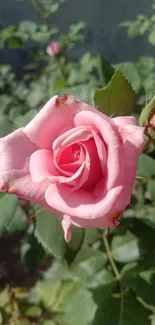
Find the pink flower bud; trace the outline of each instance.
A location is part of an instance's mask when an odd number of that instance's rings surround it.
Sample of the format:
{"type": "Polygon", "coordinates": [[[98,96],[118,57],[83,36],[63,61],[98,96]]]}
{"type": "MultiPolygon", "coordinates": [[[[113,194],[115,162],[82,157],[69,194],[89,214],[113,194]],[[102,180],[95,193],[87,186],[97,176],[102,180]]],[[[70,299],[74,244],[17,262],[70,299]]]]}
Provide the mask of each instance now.
{"type": "Polygon", "coordinates": [[[60,46],[59,42],[55,41],[53,41],[47,46],[46,51],[49,56],[53,56],[57,55],[60,51],[60,46]]]}

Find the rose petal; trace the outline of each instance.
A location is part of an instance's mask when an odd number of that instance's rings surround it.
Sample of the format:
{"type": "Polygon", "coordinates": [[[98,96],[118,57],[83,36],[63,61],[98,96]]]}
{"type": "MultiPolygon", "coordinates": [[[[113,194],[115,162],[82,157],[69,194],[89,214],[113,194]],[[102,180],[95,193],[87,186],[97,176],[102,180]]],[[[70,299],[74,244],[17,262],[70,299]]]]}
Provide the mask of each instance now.
{"type": "Polygon", "coordinates": [[[81,144],[85,147],[86,153],[86,160],[88,171],[87,181],[84,183],[83,184],[83,188],[88,189],[93,188],[98,181],[102,178],[102,172],[99,159],[97,150],[96,145],[94,139],[93,140],[92,138],[87,141],[86,141],[81,144]]]}
{"type": "Polygon", "coordinates": [[[53,158],[52,151],[45,149],[39,149],[32,154],[30,158],[30,171],[32,179],[33,182],[37,182],[37,183],[47,178],[52,175],[55,176],[53,175],[57,176],[58,174],[58,172],[55,167],[53,163],[53,158]]]}
{"type": "Polygon", "coordinates": [[[68,185],[59,185],[51,184],[46,191],[45,198],[48,204],[53,208],[63,213],[72,216],[77,217],[84,219],[94,219],[98,218],[105,217],[111,212],[112,208],[120,194],[122,190],[122,186],[117,187],[112,189],[103,197],[97,198],[90,192],[80,189],[76,191],[70,191],[68,185]]]}
{"type": "Polygon", "coordinates": [[[100,160],[100,165],[102,170],[102,174],[105,175],[107,168],[106,166],[107,156],[105,145],[103,141],[98,135],[98,134],[93,131],[92,132],[92,133],[96,146],[98,154],[99,162],[100,160]]]}
{"type": "MultiPolygon", "coordinates": [[[[107,148],[107,176],[106,191],[114,187],[120,174],[121,158],[120,152],[121,146],[120,139],[118,136],[118,134],[113,126],[113,123],[110,118],[104,118],[104,114],[100,115],[94,113],[90,111],[82,111],[75,116],[74,121],[75,125],[77,126],[84,125],[88,125],[94,129],[94,128],[100,133],[107,148]]],[[[103,190],[105,191],[105,186],[103,190]]]]}
{"type": "Polygon", "coordinates": [[[75,143],[77,143],[80,141],[84,141],[88,140],[91,136],[91,130],[87,127],[75,127],[72,129],[67,131],[60,136],[55,140],[53,144],[53,148],[54,152],[57,152],[58,150],[62,150],[61,151],[66,147],[70,146],[75,143]]]}
{"type": "Polygon", "coordinates": [[[6,192],[17,195],[27,200],[32,200],[32,201],[42,205],[52,211],[53,211],[47,204],[45,200],[45,191],[49,185],[49,181],[44,181],[38,184],[32,182],[29,170],[29,162],[31,154],[37,149],[35,145],[29,140],[23,132],[23,129],[18,129],[18,130],[3,138],[0,138],[0,191],[6,192]]]}
{"type": "Polygon", "coordinates": [[[124,144],[127,141],[129,141],[134,147],[138,157],[142,150],[144,142],[144,128],[142,127],[131,125],[125,125],[124,127],[120,128],[119,129],[124,144]]]}
{"type": "Polygon", "coordinates": [[[112,119],[117,126],[122,127],[120,126],[124,127],[126,125],[134,125],[138,124],[136,122],[136,118],[133,116],[122,116],[113,118],[112,119]]]}
{"type": "Polygon", "coordinates": [[[106,228],[111,227],[109,228],[119,225],[119,223],[115,218],[118,218],[120,216],[120,212],[113,210],[108,215],[104,215],[100,218],[92,219],[84,219],[77,217],[72,217],[71,220],[72,224],[73,224],[78,227],[83,228],[106,228]],[[113,214],[114,216],[113,212],[115,213],[115,217],[114,219],[111,218],[111,214],[113,214]]]}
{"type": "Polygon", "coordinates": [[[64,233],[64,237],[66,242],[69,243],[71,239],[72,234],[71,233],[71,228],[72,224],[71,221],[70,216],[66,215],[64,215],[62,222],[61,222],[64,233]]]}
{"type": "Polygon", "coordinates": [[[78,100],[74,96],[65,95],[62,97],[58,98],[58,96],[55,96],[50,99],[40,111],[31,121],[24,129],[25,134],[29,137],[30,140],[40,148],[46,149],[50,149],[55,139],[66,131],[74,127],[74,118],[77,113],[83,110],[91,111],[95,111],[96,113],[100,115],[100,113],[89,105],[78,100]]]}
{"type": "Polygon", "coordinates": [[[144,139],[144,128],[139,127],[131,125],[127,125],[121,130],[121,134],[123,139],[123,143],[121,156],[122,160],[122,165],[124,169],[124,176],[122,173],[122,177],[118,181],[118,183],[124,184],[124,189],[120,197],[116,203],[116,205],[115,203],[116,208],[124,210],[124,209],[130,202],[132,190],[134,184],[136,173],[138,163],[138,159],[141,151],[143,147],[144,139]]]}
{"type": "MultiPolygon", "coordinates": [[[[50,176],[49,179],[51,181],[58,184],[63,184],[61,183],[67,184],[72,186],[71,190],[75,191],[76,190],[79,188],[87,181],[90,169],[90,159],[88,154],[86,151],[85,155],[83,152],[82,157],[85,156],[85,160],[83,160],[83,161],[76,172],[70,176],[69,177],[63,176],[53,177],[55,176],[50,176]]],[[[57,167],[62,173],[63,171],[60,165],[60,168],[59,166],[57,167]]],[[[82,153],[84,150],[83,145],[82,147],[81,145],[82,153]]]]}
{"type": "Polygon", "coordinates": [[[25,134],[27,135],[32,142],[40,148],[47,149],[51,149],[54,141],[62,132],[65,126],[65,130],[69,129],[74,127],[73,119],[75,115],[76,111],[73,104],[77,101],[73,97],[67,96],[59,99],[57,96],[52,97],[40,111],[31,121],[24,129],[25,134]]]}
{"type": "MultiPolygon", "coordinates": [[[[59,184],[66,183],[64,184],[74,185],[79,187],[79,182],[81,178],[82,174],[82,173],[85,169],[85,164],[86,166],[85,162],[83,162],[80,167],[77,171],[77,172],[73,174],[73,175],[69,177],[63,176],[57,176],[49,175],[48,179],[52,182],[59,184]]],[[[88,177],[88,172],[86,168],[86,180],[88,177]]],[[[83,182],[82,183],[83,185],[83,182]]]]}
{"type": "Polygon", "coordinates": [[[75,160],[74,155],[74,151],[76,151],[76,147],[75,149],[76,144],[72,145],[72,146],[65,148],[61,155],[55,158],[54,156],[54,163],[58,171],[60,171],[60,173],[62,173],[67,176],[72,176],[74,172],[75,174],[80,167],[83,162],[85,162],[86,155],[85,152],[84,148],[79,144],[78,146],[79,154],[79,159],[77,160],[75,160]]]}

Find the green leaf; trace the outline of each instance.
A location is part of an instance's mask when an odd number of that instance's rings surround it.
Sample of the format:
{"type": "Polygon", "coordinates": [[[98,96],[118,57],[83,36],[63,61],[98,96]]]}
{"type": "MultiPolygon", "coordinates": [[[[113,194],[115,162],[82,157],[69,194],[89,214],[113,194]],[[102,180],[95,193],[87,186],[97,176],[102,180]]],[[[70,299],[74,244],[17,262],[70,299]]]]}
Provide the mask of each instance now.
{"type": "Polygon", "coordinates": [[[99,56],[98,60],[99,66],[98,64],[99,69],[98,71],[99,73],[100,79],[101,81],[103,77],[103,85],[108,83],[112,77],[115,72],[115,70],[110,64],[103,56],[99,56]]]}
{"type": "Polygon", "coordinates": [[[141,220],[142,221],[149,226],[155,229],[155,207],[153,206],[148,205],[144,205],[141,209],[136,209],[138,210],[134,212],[134,213],[137,219],[141,220]]]}
{"type": "Polygon", "coordinates": [[[108,85],[104,88],[99,90],[96,90],[94,94],[94,106],[98,108],[104,113],[110,116],[130,115],[132,111],[133,107],[134,109],[136,105],[136,99],[135,94],[129,83],[122,73],[121,70],[117,70],[114,74],[108,85]]]}
{"type": "Polygon", "coordinates": [[[44,87],[40,84],[42,83],[37,82],[33,84],[31,82],[31,90],[28,95],[26,99],[26,103],[30,109],[34,109],[39,106],[44,99],[43,87],[44,88],[45,88],[45,84],[44,87]]]}
{"type": "Polygon", "coordinates": [[[5,289],[0,292],[0,308],[4,308],[10,301],[9,289],[7,285],[5,288],[5,289]]]}
{"type": "Polygon", "coordinates": [[[85,230],[83,228],[79,228],[75,226],[72,226],[72,237],[70,242],[68,243],[67,248],[66,257],[69,262],[73,260],[75,257],[75,256],[80,249],[83,243],[85,234],[85,230]]]}
{"type": "Polygon", "coordinates": [[[149,75],[147,74],[152,74],[154,70],[155,66],[155,61],[154,57],[146,56],[145,57],[141,57],[139,58],[137,63],[136,64],[137,69],[138,67],[138,71],[139,71],[141,76],[144,77],[144,76],[146,77],[149,75]]]}
{"type": "Polygon", "coordinates": [[[52,262],[52,264],[44,273],[44,279],[48,281],[53,280],[51,281],[56,281],[66,279],[72,279],[72,275],[68,267],[68,265],[65,260],[61,261],[57,259],[56,260],[52,262]]]}
{"type": "Polygon", "coordinates": [[[56,88],[62,88],[66,87],[66,83],[65,80],[61,79],[56,79],[54,83],[54,88],[58,89],[56,88]]]}
{"type": "Polygon", "coordinates": [[[79,289],[81,286],[81,284],[68,280],[67,280],[60,281],[56,281],[58,282],[52,281],[38,281],[35,287],[35,290],[38,298],[43,302],[44,306],[48,308],[52,306],[52,311],[57,312],[64,312],[65,308],[65,306],[72,297],[79,289]]]}
{"type": "Polygon", "coordinates": [[[101,269],[98,273],[98,271],[92,275],[89,279],[87,287],[92,288],[100,288],[102,291],[102,295],[106,296],[107,298],[107,291],[108,293],[108,294],[112,292],[112,289],[114,289],[116,285],[116,280],[112,273],[111,272],[106,270],[107,269],[101,269]]]}
{"type": "MultiPolygon", "coordinates": [[[[25,319],[21,319],[16,321],[16,325],[31,325],[31,323],[28,319],[24,318],[25,319]]],[[[12,323],[12,325],[13,325],[13,324],[12,323]]]]}
{"type": "MultiPolygon", "coordinates": [[[[94,276],[94,279],[90,288],[89,288],[91,291],[93,295],[93,298],[96,303],[98,307],[98,310],[101,308],[102,310],[102,307],[105,302],[111,295],[117,287],[117,282],[115,278],[112,273],[113,272],[108,271],[105,269],[104,269],[98,273],[97,276],[94,276]],[[101,275],[102,273],[102,276],[99,275],[101,275]],[[99,276],[99,279],[98,277],[99,276]]],[[[97,310],[97,314],[98,312],[97,310]]]]}
{"type": "Polygon", "coordinates": [[[23,42],[19,37],[13,36],[9,39],[8,43],[10,48],[20,48],[23,44],[23,42]]]}
{"type": "Polygon", "coordinates": [[[132,262],[138,260],[140,256],[140,252],[138,240],[132,233],[128,231],[125,235],[116,236],[113,238],[111,246],[113,258],[118,262],[123,263],[127,263],[132,262]]]}
{"type": "Polygon", "coordinates": [[[58,3],[54,3],[54,4],[50,6],[50,11],[51,13],[55,13],[59,8],[60,4],[58,3]]]}
{"type": "Polygon", "coordinates": [[[58,297],[61,290],[61,282],[59,281],[55,282],[49,281],[38,281],[36,284],[35,288],[35,292],[36,292],[38,298],[41,300],[45,307],[55,306],[53,305],[57,302],[57,297],[58,297]]]}
{"type": "Polygon", "coordinates": [[[84,244],[81,248],[81,249],[77,255],[72,265],[72,268],[75,264],[76,265],[89,259],[89,258],[93,258],[100,257],[102,258],[102,263],[104,263],[105,264],[107,260],[106,254],[105,254],[102,252],[98,250],[93,250],[92,248],[85,245],[84,244]]]}
{"type": "Polygon", "coordinates": [[[80,280],[84,281],[87,285],[92,287],[95,285],[94,283],[100,282],[100,278],[105,275],[99,272],[102,271],[106,263],[107,259],[106,255],[102,252],[93,250],[91,248],[83,246],[81,250],[77,255],[71,267],[71,270],[76,277],[80,280]]]}
{"type": "Polygon", "coordinates": [[[124,62],[116,64],[113,66],[117,69],[121,69],[124,75],[127,79],[131,85],[134,90],[134,91],[138,92],[140,90],[141,86],[141,77],[138,69],[137,68],[136,64],[131,62],[124,62]]]}
{"type": "Polygon", "coordinates": [[[148,269],[146,265],[136,263],[132,263],[128,265],[127,265],[122,269],[121,274],[121,282],[122,286],[130,288],[135,291],[136,295],[142,299],[146,304],[153,306],[155,306],[155,294],[154,296],[155,288],[155,269],[153,268],[148,269]]]}
{"type": "Polygon", "coordinates": [[[144,325],[150,325],[149,318],[149,312],[139,303],[134,294],[130,291],[125,291],[127,292],[122,293],[122,299],[111,297],[108,299],[106,299],[102,305],[97,311],[93,325],[102,325],[100,324],[109,325],[139,325],[137,324],[144,325]]]}
{"type": "Polygon", "coordinates": [[[87,245],[85,246],[90,245],[97,241],[101,239],[101,236],[98,229],[94,228],[87,228],[85,229],[85,233],[84,244],[87,245]]]}
{"type": "Polygon", "coordinates": [[[27,225],[27,220],[26,215],[23,209],[19,208],[21,207],[19,206],[18,205],[15,213],[13,217],[9,222],[6,228],[7,232],[12,233],[20,231],[24,231],[26,229],[27,225]]]}
{"type": "Polygon", "coordinates": [[[155,95],[148,104],[146,104],[142,111],[140,115],[139,122],[140,126],[147,126],[149,123],[150,119],[153,115],[155,112],[155,95]]]}
{"type": "Polygon", "coordinates": [[[52,254],[58,257],[62,257],[65,255],[66,249],[66,244],[64,240],[63,232],[61,227],[59,219],[53,215],[45,211],[42,211],[36,218],[36,224],[35,235],[38,240],[47,251],[52,254]]]}
{"type": "Polygon", "coordinates": [[[9,26],[7,27],[2,29],[0,33],[0,47],[1,49],[4,45],[5,41],[6,41],[12,37],[13,36],[16,29],[15,26],[9,26]]]}
{"type": "Polygon", "coordinates": [[[49,34],[51,34],[45,31],[37,31],[32,37],[33,41],[36,41],[42,43],[47,43],[49,39],[49,34]]]}
{"type": "Polygon", "coordinates": [[[155,176],[155,160],[147,155],[145,154],[141,154],[139,158],[138,164],[137,175],[138,176],[147,177],[145,178],[150,178],[154,176],[155,176]]]}
{"type": "Polygon", "coordinates": [[[151,181],[153,180],[149,181],[148,181],[147,185],[147,189],[150,195],[152,201],[155,202],[155,180],[151,181]]]}
{"type": "Polygon", "coordinates": [[[33,109],[31,109],[31,110],[26,113],[27,114],[17,116],[16,120],[15,121],[16,125],[19,127],[23,127],[27,125],[34,117],[37,113],[37,110],[33,109]]]}
{"type": "Polygon", "coordinates": [[[151,284],[152,276],[155,275],[155,268],[150,268],[152,269],[149,269],[145,271],[140,272],[139,274],[141,278],[149,284],[151,284]]]}
{"type": "Polygon", "coordinates": [[[148,40],[151,45],[155,46],[155,28],[152,28],[148,36],[148,40]]]}
{"type": "Polygon", "coordinates": [[[24,243],[22,244],[20,252],[21,259],[23,264],[25,264],[29,269],[33,269],[37,267],[42,261],[45,256],[45,252],[43,248],[40,243],[38,243],[37,239],[32,235],[27,236],[24,243]]]}
{"type": "Polygon", "coordinates": [[[126,21],[121,23],[120,26],[121,27],[126,27],[127,29],[128,37],[134,39],[143,35],[149,29],[150,25],[150,19],[148,19],[148,17],[144,15],[137,15],[137,17],[135,21],[126,21]]]}
{"type": "Polygon", "coordinates": [[[54,321],[50,320],[45,320],[40,324],[43,325],[56,325],[56,323],[54,321]]]}
{"type": "Polygon", "coordinates": [[[151,321],[151,325],[155,325],[155,315],[152,315],[149,317],[151,321]]]}
{"type": "Polygon", "coordinates": [[[3,316],[0,310],[0,325],[4,324],[3,323],[3,316]]]}
{"type": "Polygon", "coordinates": [[[32,306],[28,307],[28,308],[25,312],[25,314],[24,312],[25,316],[29,317],[38,318],[40,317],[42,313],[42,309],[38,306],[32,306]]]}
{"type": "Polygon", "coordinates": [[[98,307],[94,320],[92,324],[95,325],[102,325],[100,324],[109,325],[124,325],[120,323],[119,322],[120,304],[120,300],[117,298],[108,297],[107,299],[103,300],[101,300],[102,302],[98,307]]]}
{"type": "Polygon", "coordinates": [[[4,117],[0,117],[0,137],[3,137],[7,135],[13,131],[13,123],[8,119],[10,118],[4,117]]]}
{"type": "Polygon", "coordinates": [[[21,35],[25,33],[30,34],[28,35],[33,35],[37,30],[37,24],[31,21],[26,20],[24,21],[23,21],[19,23],[19,27],[18,29],[21,34],[21,35]]]}
{"type": "Polygon", "coordinates": [[[13,217],[16,211],[17,207],[18,199],[15,195],[5,194],[0,194],[0,233],[4,231],[8,225],[10,221],[13,217]]]}
{"type": "Polygon", "coordinates": [[[93,300],[92,294],[86,289],[85,288],[81,288],[72,298],[69,302],[66,307],[65,318],[67,325],[86,325],[90,324],[93,320],[97,309],[97,307],[94,301],[93,300]]]}

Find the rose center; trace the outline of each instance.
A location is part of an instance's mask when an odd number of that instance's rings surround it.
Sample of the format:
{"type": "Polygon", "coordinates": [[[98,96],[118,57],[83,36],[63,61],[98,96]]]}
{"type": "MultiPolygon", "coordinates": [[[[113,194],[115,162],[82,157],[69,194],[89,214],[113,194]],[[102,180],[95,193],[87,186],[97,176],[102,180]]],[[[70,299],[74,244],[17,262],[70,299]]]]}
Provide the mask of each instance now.
{"type": "Polygon", "coordinates": [[[63,150],[60,156],[59,161],[59,165],[61,165],[73,163],[78,162],[80,160],[81,152],[81,146],[78,144],[71,144],[73,145],[69,146],[63,150]]]}
{"type": "Polygon", "coordinates": [[[72,145],[72,148],[73,160],[78,161],[80,159],[80,155],[81,151],[80,145],[76,144],[72,145]]]}

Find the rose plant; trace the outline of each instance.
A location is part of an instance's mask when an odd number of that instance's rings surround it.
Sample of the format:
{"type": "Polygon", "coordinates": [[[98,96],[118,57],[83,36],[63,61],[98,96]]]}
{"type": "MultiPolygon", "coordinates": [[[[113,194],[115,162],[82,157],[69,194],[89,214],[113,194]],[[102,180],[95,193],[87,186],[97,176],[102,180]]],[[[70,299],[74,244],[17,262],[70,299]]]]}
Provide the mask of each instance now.
{"type": "Polygon", "coordinates": [[[138,159],[141,152],[144,140],[143,134],[145,128],[136,126],[136,122],[135,118],[131,116],[127,116],[111,118],[100,112],[96,109],[84,103],[69,95],[65,95],[59,99],[57,96],[52,97],[35,117],[23,128],[17,130],[5,137],[0,139],[0,191],[15,194],[23,198],[40,204],[47,210],[52,212],[57,216],[62,218],[62,225],[65,235],[65,239],[68,243],[71,238],[71,225],[73,224],[79,227],[87,228],[98,228],[111,227],[118,224],[117,218],[130,202],[131,194],[135,178],[138,159]]]}

